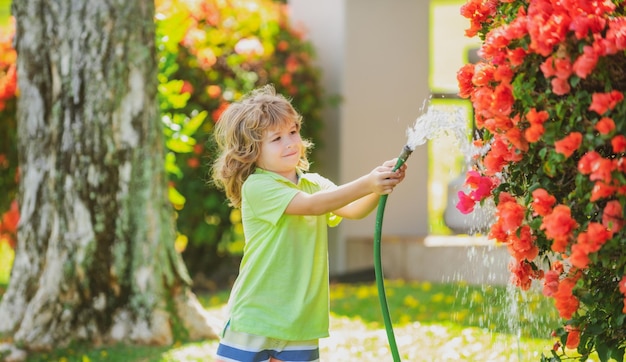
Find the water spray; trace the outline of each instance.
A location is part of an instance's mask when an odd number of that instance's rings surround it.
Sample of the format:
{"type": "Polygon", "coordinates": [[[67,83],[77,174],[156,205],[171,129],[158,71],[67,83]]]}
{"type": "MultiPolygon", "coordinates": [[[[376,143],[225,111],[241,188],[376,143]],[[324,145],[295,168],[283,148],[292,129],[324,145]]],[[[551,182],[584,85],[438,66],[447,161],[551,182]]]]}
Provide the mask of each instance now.
{"type": "MultiPolygon", "coordinates": [[[[393,169],[394,172],[401,167],[418,145],[424,144],[428,140],[433,138],[439,134],[453,132],[459,141],[467,138],[467,118],[459,107],[454,112],[437,110],[431,107],[429,107],[426,113],[421,116],[416,120],[415,125],[407,130],[408,142],[403,148],[393,169]]],[[[401,362],[396,342],[386,297],[382,267],[381,244],[382,227],[385,207],[388,196],[388,194],[380,196],[377,212],[375,227],[374,242],[374,263],[377,288],[387,336],[394,362],[401,362]]],[[[465,155],[472,154],[468,149],[462,149],[465,155]]]]}

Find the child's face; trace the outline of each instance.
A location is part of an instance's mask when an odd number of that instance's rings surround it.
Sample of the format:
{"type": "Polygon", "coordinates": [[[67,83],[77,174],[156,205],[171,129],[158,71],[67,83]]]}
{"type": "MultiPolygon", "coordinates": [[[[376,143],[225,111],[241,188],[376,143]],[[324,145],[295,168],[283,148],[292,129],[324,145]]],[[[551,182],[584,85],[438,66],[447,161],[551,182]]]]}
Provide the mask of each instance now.
{"type": "Polygon", "coordinates": [[[260,154],[257,160],[257,166],[263,169],[277,173],[287,178],[291,179],[295,178],[296,168],[300,160],[302,147],[302,140],[297,126],[294,122],[277,128],[268,130],[263,137],[260,154]]]}

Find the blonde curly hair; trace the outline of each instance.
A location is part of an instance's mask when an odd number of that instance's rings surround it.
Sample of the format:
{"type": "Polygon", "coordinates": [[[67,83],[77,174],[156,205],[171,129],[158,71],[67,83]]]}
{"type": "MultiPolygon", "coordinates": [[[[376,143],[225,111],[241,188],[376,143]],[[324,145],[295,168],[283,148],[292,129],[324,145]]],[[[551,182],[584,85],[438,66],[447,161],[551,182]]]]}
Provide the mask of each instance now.
{"type": "MultiPolygon", "coordinates": [[[[241,191],[243,183],[254,172],[261,149],[262,140],[266,132],[273,130],[284,125],[291,125],[293,121],[300,132],[302,116],[295,110],[289,100],[277,93],[272,85],[266,85],[251,92],[240,100],[231,104],[221,115],[214,130],[214,136],[218,149],[219,154],[212,166],[212,177],[215,185],[220,189],[224,190],[230,202],[230,206],[241,207],[241,191]]],[[[312,146],[311,142],[303,140],[300,160],[296,168],[302,171],[308,171],[309,163],[307,156],[308,151],[312,146]]]]}

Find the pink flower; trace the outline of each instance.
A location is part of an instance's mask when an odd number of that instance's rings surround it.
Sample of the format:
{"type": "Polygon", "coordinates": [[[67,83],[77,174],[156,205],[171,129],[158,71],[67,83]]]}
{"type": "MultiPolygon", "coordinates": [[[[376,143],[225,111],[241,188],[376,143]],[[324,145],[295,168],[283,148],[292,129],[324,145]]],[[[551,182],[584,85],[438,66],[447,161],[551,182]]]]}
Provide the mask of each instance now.
{"type": "Polygon", "coordinates": [[[459,191],[457,195],[458,195],[459,200],[456,206],[459,211],[464,214],[468,214],[472,212],[473,211],[475,206],[475,202],[473,198],[466,194],[462,191],[459,191]]]}
{"type": "Polygon", "coordinates": [[[474,190],[468,195],[475,201],[480,201],[489,196],[491,192],[494,188],[496,184],[492,178],[486,176],[482,176],[476,171],[471,171],[467,172],[466,185],[474,190]]]}

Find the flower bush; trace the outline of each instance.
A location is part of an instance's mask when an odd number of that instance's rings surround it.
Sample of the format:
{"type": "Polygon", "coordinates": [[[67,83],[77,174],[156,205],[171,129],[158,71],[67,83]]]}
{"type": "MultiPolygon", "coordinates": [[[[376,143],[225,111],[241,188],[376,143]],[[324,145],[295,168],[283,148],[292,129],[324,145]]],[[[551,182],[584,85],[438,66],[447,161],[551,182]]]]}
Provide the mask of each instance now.
{"type": "MultiPolygon", "coordinates": [[[[239,212],[228,207],[223,193],[210,186],[208,178],[213,146],[211,139],[213,124],[229,103],[262,84],[273,83],[278,91],[291,98],[295,108],[304,116],[303,135],[320,145],[319,132],[321,128],[321,111],[324,98],[319,80],[319,71],[314,65],[314,52],[310,43],[303,38],[303,32],[290,24],[286,5],[282,1],[262,0],[156,0],[157,47],[159,60],[159,100],[167,151],[166,168],[170,176],[169,197],[177,212],[178,237],[176,243],[192,275],[200,273],[208,274],[241,250],[243,241],[239,212]]],[[[11,43],[15,29],[12,25],[7,29],[0,29],[0,171],[0,215],[6,213],[7,236],[19,215],[11,206],[17,191],[17,168],[15,102],[17,96],[15,64],[16,55],[11,43]]]]}
{"type": "Polygon", "coordinates": [[[506,245],[512,256],[510,267],[514,284],[526,291],[535,279],[543,284],[543,293],[552,299],[564,323],[554,332],[559,339],[550,356],[542,356],[542,360],[559,361],[575,348],[583,361],[595,350],[602,361],[623,359],[626,342],[626,240],[624,214],[626,198],[626,103],[623,98],[626,87],[626,13],[624,0],[581,1],[577,0],[468,0],[461,8],[462,15],[471,21],[466,36],[479,36],[482,42],[479,52],[481,61],[463,66],[457,73],[460,96],[471,101],[474,109],[475,145],[474,165],[466,180],[473,192],[460,194],[459,210],[470,213],[475,204],[492,198],[496,205],[495,220],[488,236],[506,245]]]}
{"type": "Polygon", "coordinates": [[[277,91],[292,99],[293,106],[304,116],[303,135],[319,145],[323,96],[319,80],[319,70],[313,65],[314,52],[310,43],[303,38],[303,33],[290,24],[286,5],[270,0],[157,0],[157,34],[160,58],[160,83],[161,107],[169,151],[167,167],[172,176],[172,201],[178,210],[178,226],[184,259],[192,274],[210,273],[231,254],[240,252],[244,246],[239,210],[228,208],[224,194],[208,184],[209,166],[214,146],[211,135],[214,123],[229,103],[262,84],[273,83],[277,91]]]}

